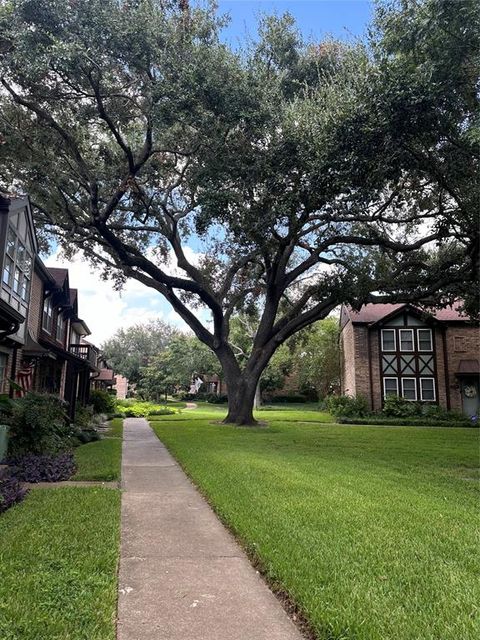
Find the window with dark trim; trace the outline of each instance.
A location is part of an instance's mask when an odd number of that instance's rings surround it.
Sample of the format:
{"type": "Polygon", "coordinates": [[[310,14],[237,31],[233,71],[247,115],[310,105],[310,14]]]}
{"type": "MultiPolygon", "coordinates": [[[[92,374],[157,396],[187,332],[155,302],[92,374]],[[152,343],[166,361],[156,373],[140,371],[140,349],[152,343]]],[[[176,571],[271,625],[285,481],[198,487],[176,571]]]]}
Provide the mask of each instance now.
{"type": "Polygon", "coordinates": [[[65,319],[62,313],[60,311],[57,316],[56,327],[56,340],[63,343],[65,330],[65,319]]]}
{"type": "Polygon", "coordinates": [[[28,302],[30,290],[30,283],[33,255],[28,236],[23,240],[17,235],[17,231],[9,223],[7,234],[6,251],[2,278],[3,282],[3,287],[11,294],[15,294],[17,299],[22,298],[24,302],[28,302]]]}
{"type": "Polygon", "coordinates": [[[53,322],[53,306],[51,297],[47,297],[44,301],[42,320],[42,328],[48,333],[52,334],[53,322]]]}
{"type": "Polygon", "coordinates": [[[402,392],[402,397],[407,400],[412,401],[417,401],[417,393],[416,378],[401,378],[402,392]]]}
{"type": "Polygon", "coordinates": [[[435,386],[435,378],[420,378],[420,393],[422,401],[436,401],[435,386]]]}
{"type": "Polygon", "coordinates": [[[387,397],[389,395],[398,395],[398,378],[394,377],[386,377],[383,379],[384,391],[384,397],[387,397]]]}
{"type": "Polygon", "coordinates": [[[418,350],[424,352],[429,351],[433,351],[433,347],[432,330],[430,329],[417,329],[418,350]]]}
{"type": "Polygon", "coordinates": [[[399,329],[399,334],[400,352],[414,352],[414,333],[413,329],[399,329]]]}

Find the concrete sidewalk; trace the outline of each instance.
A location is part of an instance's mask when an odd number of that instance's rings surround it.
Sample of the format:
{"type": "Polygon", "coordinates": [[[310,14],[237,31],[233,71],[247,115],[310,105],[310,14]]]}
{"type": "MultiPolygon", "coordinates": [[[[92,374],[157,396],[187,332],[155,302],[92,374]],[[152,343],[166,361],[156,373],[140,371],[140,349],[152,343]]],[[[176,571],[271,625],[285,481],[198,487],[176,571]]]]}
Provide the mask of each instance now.
{"type": "Polygon", "coordinates": [[[122,470],[122,515],[117,640],[301,640],[301,635],[287,616],[280,604],[253,568],[241,549],[160,442],[144,419],[125,419],[122,470]]]}

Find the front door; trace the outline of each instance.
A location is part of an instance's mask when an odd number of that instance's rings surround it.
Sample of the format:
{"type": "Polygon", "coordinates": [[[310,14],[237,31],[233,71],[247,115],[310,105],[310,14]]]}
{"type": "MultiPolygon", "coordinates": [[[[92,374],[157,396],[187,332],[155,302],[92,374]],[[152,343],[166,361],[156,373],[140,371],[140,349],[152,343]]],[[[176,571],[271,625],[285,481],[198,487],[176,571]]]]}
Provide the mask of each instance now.
{"type": "Polygon", "coordinates": [[[480,390],[479,379],[475,376],[461,378],[462,405],[463,411],[467,416],[473,416],[479,412],[480,406],[480,390]]]}

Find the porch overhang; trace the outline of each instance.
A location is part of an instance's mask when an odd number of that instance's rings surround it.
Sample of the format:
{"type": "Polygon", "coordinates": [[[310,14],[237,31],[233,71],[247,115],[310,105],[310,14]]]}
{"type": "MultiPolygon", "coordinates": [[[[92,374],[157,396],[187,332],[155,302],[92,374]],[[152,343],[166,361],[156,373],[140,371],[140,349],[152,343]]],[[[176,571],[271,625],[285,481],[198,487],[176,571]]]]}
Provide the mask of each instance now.
{"type": "Polygon", "coordinates": [[[26,342],[22,351],[24,357],[28,357],[29,358],[33,357],[38,358],[49,358],[55,360],[57,359],[55,354],[50,350],[46,348],[33,339],[31,335],[29,330],[27,330],[26,342]]]}
{"type": "Polygon", "coordinates": [[[460,360],[457,370],[455,374],[457,377],[468,376],[480,376],[480,364],[478,360],[474,359],[467,359],[463,360],[460,360]]]}

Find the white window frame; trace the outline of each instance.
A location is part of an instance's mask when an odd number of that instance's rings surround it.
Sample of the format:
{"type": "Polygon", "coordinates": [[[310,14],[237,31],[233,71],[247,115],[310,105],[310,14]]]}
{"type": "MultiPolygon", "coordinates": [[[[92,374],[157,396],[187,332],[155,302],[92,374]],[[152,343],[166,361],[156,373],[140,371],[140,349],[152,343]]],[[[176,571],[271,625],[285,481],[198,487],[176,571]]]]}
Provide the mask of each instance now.
{"type": "Polygon", "coordinates": [[[418,400],[417,379],[414,377],[403,377],[401,378],[402,398],[408,401],[416,402],[418,400]],[[405,397],[404,382],[406,380],[413,380],[414,384],[415,398],[409,398],[405,397]]]}
{"type": "Polygon", "coordinates": [[[396,333],[395,329],[382,329],[381,332],[381,341],[382,351],[385,352],[396,352],[397,350],[397,346],[396,333]],[[384,344],[384,332],[387,332],[385,331],[389,331],[393,332],[393,336],[394,348],[392,349],[385,349],[384,344]]]}
{"type": "Polygon", "coordinates": [[[435,402],[436,400],[436,391],[435,378],[433,377],[421,377],[420,379],[419,377],[420,396],[422,401],[427,402],[435,402]],[[422,382],[425,380],[431,380],[433,383],[433,398],[424,399],[423,387],[422,382]]]}
{"type": "MultiPolygon", "coordinates": [[[[392,377],[388,376],[383,378],[383,394],[384,400],[387,396],[386,389],[386,381],[389,380],[395,380],[396,384],[396,395],[398,398],[399,392],[399,388],[398,377],[390,376],[392,377]]],[[[387,394],[390,395],[394,395],[392,394],[387,394]]]]}
{"type": "Polygon", "coordinates": [[[415,341],[414,330],[412,329],[407,329],[401,328],[403,329],[399,329],[399,351],[402,353],[411,353],[415,351],[415,341]],[[402,349],[402,332],[408,332],[406,331],[410,332],[411,335],[412,349],[402,349]]]}
{"type": "Polygon", "coordinates": [[[417,339],[418,351],[421,352],[427,352],[425,353],[433,352],[433,334],[431,329],[427,328],[420,328],[418,329],[417,330],[417,339]],[[428,331],[430,336],[430,349],[422,349],[420,346],[420,332],[423,331],[428,331]]]}

